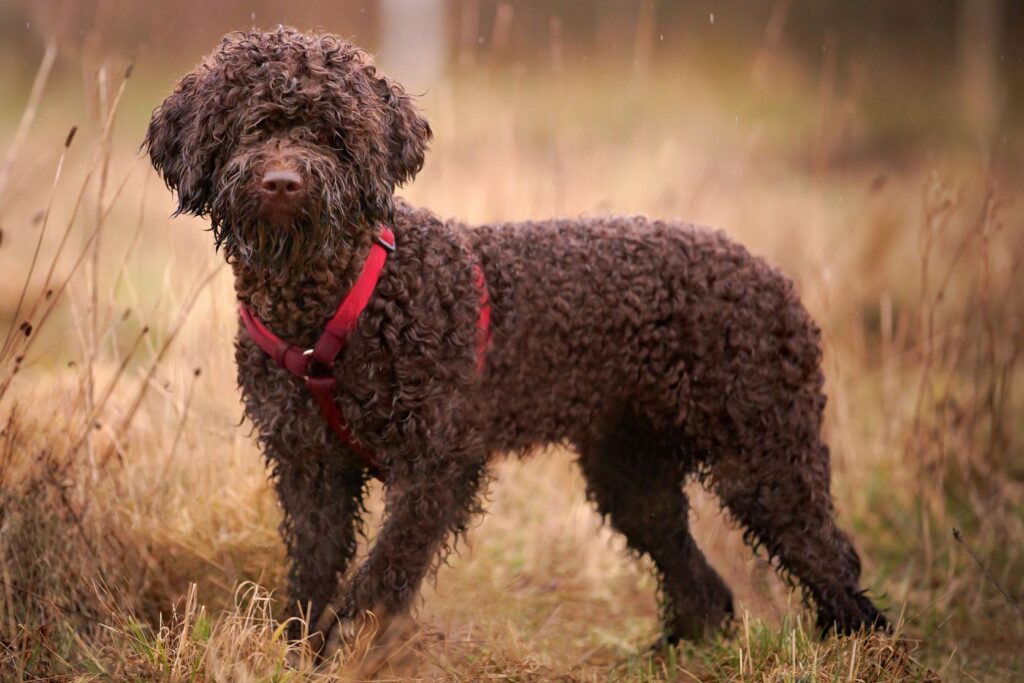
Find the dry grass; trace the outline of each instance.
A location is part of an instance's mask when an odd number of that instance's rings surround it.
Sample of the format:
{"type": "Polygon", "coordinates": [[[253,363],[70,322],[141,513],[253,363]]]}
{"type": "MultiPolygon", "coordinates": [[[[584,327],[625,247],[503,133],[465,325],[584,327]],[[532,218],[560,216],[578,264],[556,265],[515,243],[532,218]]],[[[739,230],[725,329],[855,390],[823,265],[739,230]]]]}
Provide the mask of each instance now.
{"type": "Polygon", "coordinates": [[[1024,671],[1019,645],[1024,639],[1024,451],[1020,293],[1024,231],[1021,208],[1009,192],[1021,179],[950,148],[943,163],[924,163],[924,153],[894,171],[883,157],[840,164],[857,142],[858,124],[827,126],[826,112],[850,112],[838,91],[788,74],[776,94],[756,89],[739,98],[693,71],[646,71],[621,93],[622,75],[599,70],[537,75],[518,71],[463,74],[423,98],[439,138],[410,199],[470,220],[616,211],[685,217],[723,227],[790,273],[826,332],[830,440],[839,512],[865,558],[865,580],[899,624],[898,636],[817,640],[805,613],[763,560],[751,556],[709,498],[695,491],[697,539],[736,592],[741,619],[722,639],[650,658],[643,650],[656,634],[653,580],[587,506],[569,453],[499,464],[488,515],[426,593],[416,617],[367,662],[337,661],[315,670],[301,643],[283,642],[273,590],[283,584],[283,555],[275,532],[279,514],[259,456],[242,426],[230,353],[235,322],[231,284],[198,220],[168,218],[172,201],[135,150],[141,125],[163,86],[128,85],[123,97],[116,69],[97,88],[100,114],[66,147],[67,110],[33,97],[19,128],[0,132],[18,143],[0,169],[0,311],[13,325],[0,357],[0,678],[275,680],[322,677],[686,680],[927,680],[934,677],[1009,678],[1024,671]],[[792,100],[793,117],[774,117],[782,99],[792,100]]]}

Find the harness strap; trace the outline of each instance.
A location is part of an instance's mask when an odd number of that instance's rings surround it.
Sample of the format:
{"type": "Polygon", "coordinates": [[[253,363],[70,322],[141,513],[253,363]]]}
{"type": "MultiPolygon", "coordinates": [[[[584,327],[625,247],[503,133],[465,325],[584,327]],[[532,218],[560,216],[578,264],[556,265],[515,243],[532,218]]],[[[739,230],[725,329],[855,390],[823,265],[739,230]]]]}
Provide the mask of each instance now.
{"type": "Polygon", "coordinates": [[[491,333],[490,324],[491,310],[489,294],[483,269],[479,264],[474,264],[473,268],[476,276],[476,285],[480,293],[480,309],[477,322],[478,337],[477,356],[477,371],[482,373],[485,368],[486,358],[486,350],[491,341],[491,333]]]}
{"type": "MultiPolygon", "coordinates": [[[[374,477],[381,478],[381,468],[375,454],[357,441],[351,431],[333,394],[338,384],[331,371],[336,360],[345,347],[349,336],[356,328],[359,317],[371,298],[389,254],[395,250],[395,237],[390,229],[383,226],[372,247],[360,274],[352,288],[341,302],[312,349],[306,349],[290,344],[276,335],[259,320],[245,304],[240,303],[240,315],[243,323],[254,342],[273,359],[276,364],[304,380],[325,421],[336,435],[362,460],[374,477]],[[311,360],[327,374],[314,374],[310,372],[311,360]]],[[[479,265],[474,265],[475,281],[480,291],[480,311],[477,323],[478,336],[477,365],[478,372],[484,369],[486,347],[490,341],[490,302],[483,270],[479,265]]]]}
{"type": "Polygon", "coordinates": [[[357,441],[351,431],[333,395],[337,382],[333,376],[305,377],[306,384],[324,419],[341,441],[351,448],[364,463],[372,475],[381,480],[381,469],[375,454],[357,441]]]}
{"type": "Polygon", "coordinates": [[[327,323],[323,333],[314,346],[311,355],[314,360],[325,366],[330,366],[345,347],[348,337],[356,328],[359,316],[370,300],[388,256],[395,248],[395,239],[392,231],[383,227],[380,235],[375,241],[359,276],[352,288],[339,305],[335,313],[327,323]]]}

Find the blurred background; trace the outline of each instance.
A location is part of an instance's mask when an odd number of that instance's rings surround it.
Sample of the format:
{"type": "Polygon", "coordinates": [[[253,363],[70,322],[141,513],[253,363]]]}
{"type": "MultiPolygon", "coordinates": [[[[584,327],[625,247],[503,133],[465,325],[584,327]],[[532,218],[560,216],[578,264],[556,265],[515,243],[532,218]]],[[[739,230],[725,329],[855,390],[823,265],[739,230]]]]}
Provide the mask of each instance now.
{"type": "Polygon", "coordinates": [[[417,97],[436,134],[425,168],[401,194],[439,214],[474,222],[616,212],[676,218],[721,228],[787,272],[823,329],[835,493],[840,518],[864,556],[864,583],[901,625],[909,650],[874,640],[818,643],[798,600],[695,486],[697,540],[736,592],[739,628],[727,637],[655,665],[637,656],[656,634],[655,582],[586,504],[570,452],[497,465],[488,518],[470,534],[470,547],[427,590],[411,645],[378,666],[392,675],[671,678],[685,671],[702,679],[841,675],[1008,679],[1024,670],[1019,647],[1024,638],[1024,363],[1024,266],[1024,3],[1008,0],[801,1],[795,0],[615,0],[527,2],[490,0],[258,1],[4,0],[0,10],[0,363],[0,665],[55,675],[88,669],[111,675],[268,676],[285,664],[285,650],[269,623],[284,573],[275,500],[234,391],[232,281],[200,219],[170,217],[176,203],[138,151],[150,112],[228,31],[286,24],[340,34],[372,52],[379,66],[417,97]]]}

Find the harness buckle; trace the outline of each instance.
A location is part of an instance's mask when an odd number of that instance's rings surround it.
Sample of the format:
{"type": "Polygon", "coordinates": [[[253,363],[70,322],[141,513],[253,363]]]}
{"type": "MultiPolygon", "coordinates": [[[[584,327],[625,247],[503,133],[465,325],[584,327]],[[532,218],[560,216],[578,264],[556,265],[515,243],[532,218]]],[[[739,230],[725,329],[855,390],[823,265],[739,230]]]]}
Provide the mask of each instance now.
{"type": "Polygon", "coordinates": [[[378,245],[382,247],[390,253],[394,252],[396,248],[396,245],[393,237],[391,242],[386,241],[382,235],[378,234],[375,239],[378,245]]]}
{"type": "Polygon", "coordinates": [[[330,376],[329,372],[325,374],[320,374],[311,372],[311,367],[315,362],[319,366],[328,371],[330,370],[330,366],[323,366],[313,358],[314,348],[310,348],[302,351],[302,356],[308,359],[306,363],[306,372],[301,376],[308,384],[308,381],[313,378],[318,378],[322,379],[330,376]]]}

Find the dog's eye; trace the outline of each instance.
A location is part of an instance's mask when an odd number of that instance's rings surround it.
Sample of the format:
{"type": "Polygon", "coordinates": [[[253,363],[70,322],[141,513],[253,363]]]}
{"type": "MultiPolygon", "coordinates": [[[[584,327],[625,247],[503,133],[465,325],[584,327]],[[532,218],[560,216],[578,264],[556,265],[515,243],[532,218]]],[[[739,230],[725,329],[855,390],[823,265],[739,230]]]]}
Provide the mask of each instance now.
{"type": "Polygon", "coordinates": [[[277,136],[289,130],[291,126],[290,122],[284,117],[269,115],[265,115],[247,125],[242,137],[252,141],[256,139],[277,136]]]}

